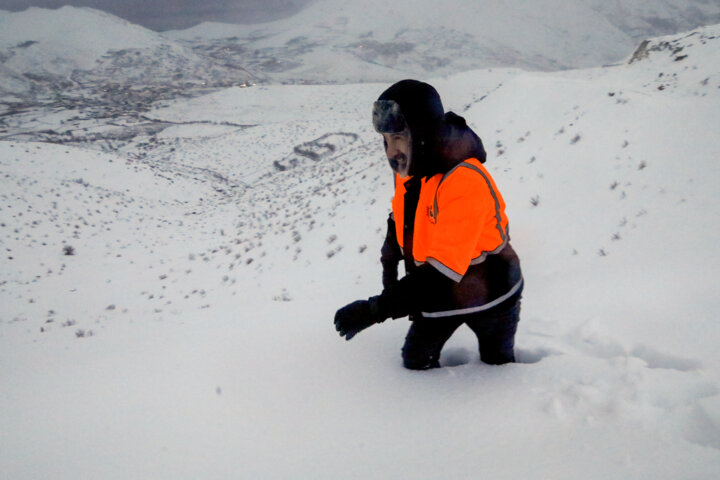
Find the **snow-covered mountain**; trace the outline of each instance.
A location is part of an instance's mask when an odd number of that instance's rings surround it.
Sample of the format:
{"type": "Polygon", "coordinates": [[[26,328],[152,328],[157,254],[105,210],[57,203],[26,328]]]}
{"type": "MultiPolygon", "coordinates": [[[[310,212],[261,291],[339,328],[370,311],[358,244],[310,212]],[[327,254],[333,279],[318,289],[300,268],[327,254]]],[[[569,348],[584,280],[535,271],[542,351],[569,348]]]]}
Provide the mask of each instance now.
{"type": "Polygon", "coordinates": [[[157,33],[100,11],[87,8],[65,7],[55,10],[32,8],[16,13],[0,11],[0,95],[49,91],[54,93],[95,85],[133,85],[139,88],[153,84],[192,91],[205,86],[221,87],[262,81],[270,82],[350,83],[361,81],[387,81],[408,76],[437,76],[480,68],[507,66],[544,70],[589,67],[621,60],[642,38],[720,22],[720,3],[697,0],[656,0],[648,2],[536,0],[508,1],[449,0],[444,2],[408,0],[386,1],[316,0],[288,19],[256,25],[238,25],[205,23],[183,31],[157,33]]]}
{"type": "Polygon", "coordinates": [[[238,66],[230,68],[201,55],[157,33],[98,10],[87,8],[63,7],[56,10],[32,8],[16,13],[0,11],[0,61],[2,65],[0,72],[0,94],[33,94],[41,96],[70,90],[95,89],[121,84],[138,88],[157,85],[177,88],[210,84],[216,86],[239,84],[250,82],[253,76],[238,66]],[[12,81],[23,77],[24,82],[12,81]]]}
{"type": "Polygon", "coordinates": [[[261,76],[282,81],[328,82],[387,81],[409,76],[445,75],[473,69],[503,66],[545,70],[588,67],[619,61],[642,39],[660,34],[686,30],[700,25],[720,22],[720,3],[694,0],[635,2],[588,0],[569,2],[562,0],[483,1],[467,0],[430,1],[404,0],[392,1],[317,0],[292,17],[261,25],[229,25],[206,23],[186,30],[166,33],[171,37],[218,51],[222,51],[261,76]]]}
{"type": "Polygon", "coordinates": [[[344,0],[317,0],[289,19],[257,25],[202,24],[189,30],[160,34],[94,9],[69,7],[52,10],[33,8],[15,13],[0,11],[0,139],[32,138],[55,142],[89,142],[110,150],[134,135],[154,132],[166,128],[141,116],[161,101],[201,95],[220,88],[258,84],[297,83],[320,84],[377,81],[389,82],[404,77],[442,76],[479,68],[511,66],[534,70],[597,65],[622,60],[637,46],[646,34],[720,19],[720,4],[696,0],[657,0],[641,3],[549,0],[516,2],[460,0],[446,1],[352,2],[344,0]]]}
{"type": "Polygon", "coordinates": [[[369,124],[370,105],[388,83],[337,85],[269,85],[226,89],[187,99],[168,99],[143,110],[146,131],[124,117],[82,119],[74,109],[29,109],[4,127],[28,132],[0,141],[0,471],[2,478],[394,478],[708,479],[720,472],[720,359],[716,273],[720,268],[720,166],[720,25],[644,42],[619,65],[555,73],[492,68],[433,78],[447,108],[463,115],[486,143],[489,167],[507,202],[514,245],[520,256],[527,285],[516,344],[519,363],[496,368],[479,364],[473,334],[461,329],[445,348],[441,370],[420,373],[403,371],[398,353],[407,328],[406,320],[387,321],[344,343],[335,332],[331,320],[338,306],[380,292],[379,255],[393,182],[379,140],[369,124]]]}

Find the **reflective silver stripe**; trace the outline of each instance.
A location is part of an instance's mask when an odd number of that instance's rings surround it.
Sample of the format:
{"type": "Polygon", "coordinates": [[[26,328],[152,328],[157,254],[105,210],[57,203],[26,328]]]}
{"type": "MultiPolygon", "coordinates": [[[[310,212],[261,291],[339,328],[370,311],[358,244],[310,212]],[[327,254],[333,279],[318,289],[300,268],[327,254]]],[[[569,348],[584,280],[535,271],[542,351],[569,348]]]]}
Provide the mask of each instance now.
{"type": "Polygon", "coordinates": [[[456,282],[460,282],[462,280],[463,276],[445,265],[441,262],[434,258],[428,257],[426,260],[428,264],[432,265],[438,271],[456,282]]]}
{"type": "MultiPolygon", "coordinates": [[[[456,282],[460,282],[462,280],[463,276],[453,270],[438,260],[432,257],[428,257],[424,263],[415,259],[415,265],[420,266],[426,263],[430,264],[438,271],[456,282]]],[[[502,251],[508,243],[507,238],[502,244],[492,251],[488,252],[484,252],[478,257],[471,260],[470,265],[477,265],[484,262],[490,254],[491,255],[496,254],[502,251]]]]}
{"type": "Polygon", "coordinates": [[[497,248],[492,251],[487,252],[483,252],[480,256],[475,258],[471,260],[470,265],[477,265],[485,261],[488,255],[496,254],[501,252],[505,247],[508,243],[508,238],[505,238],[501,244],[497,248]]]}
{"type": "Polygon", "coordinates": [[[480,306],[439,312],[420,312],[424,318],[440,318],[452,316],[476,313],[487,310],[499,304],[513,296],[520,288],[523,283],[522,277],[510,290],[508,293],[486,304],[480,306]]]}
{"type": "Polygon", "coordinates": [[[439,211],[437,199],[437,193],[439,190],[440,186],[449,176],[451,174],[457,169],[461,167],[466,162],[461,162],[463,163],[458,164],[444,174],[437,187],[435,193],[433,205],[434,213],[434,218],[437,218],[439,211]]]}

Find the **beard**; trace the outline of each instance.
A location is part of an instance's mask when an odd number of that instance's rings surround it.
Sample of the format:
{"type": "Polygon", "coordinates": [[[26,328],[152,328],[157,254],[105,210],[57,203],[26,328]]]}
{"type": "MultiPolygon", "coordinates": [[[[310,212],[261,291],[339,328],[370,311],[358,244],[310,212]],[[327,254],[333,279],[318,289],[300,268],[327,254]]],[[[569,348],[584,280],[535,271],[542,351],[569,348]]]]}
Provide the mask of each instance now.
{"type": "Polygon", "coordinates": [[[388,159],[390,165],[393,171],[395,171],[400,177],[404,178],[409,176],[410,172],[411,162],[407,155],[400,153],[388,159]]]}

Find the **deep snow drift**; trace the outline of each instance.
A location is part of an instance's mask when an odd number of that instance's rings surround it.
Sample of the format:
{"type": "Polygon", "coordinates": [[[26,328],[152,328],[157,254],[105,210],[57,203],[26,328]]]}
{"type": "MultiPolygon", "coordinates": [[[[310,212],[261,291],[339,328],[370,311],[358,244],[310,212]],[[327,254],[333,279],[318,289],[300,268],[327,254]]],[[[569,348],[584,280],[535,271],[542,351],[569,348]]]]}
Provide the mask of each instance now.
{"type": "Polygon", "coordinates": [[[155,120],[204,122],[170,127],[150,138],[137,138],[116,152],[32,142],[0,141],[0,432],[0,477],[4,478],[397,478],[708,479],[720,472],[720,333],[715,275],[719,269],[720,141],[720,26],[651,41],[621,66],[549,74],[487,69],[432,80],[449,108],[464,116],[486,142],[488,165],[507,201],[513,242],[523,261],[526,289],[517,343],[519,363],[495,368],[479,363],[471,332],[461,329],[446,347],[439,371],[410,372],[401,368],[399,350],[408,322],[387,321],[344,343],[335,332],[331,320],[337,307],[380,291],[379,254],[393,183],[378,138],[369,125],[369,106],[387,84],[234,88],[192,100],[174,101],[147,114],[155,120]]]}

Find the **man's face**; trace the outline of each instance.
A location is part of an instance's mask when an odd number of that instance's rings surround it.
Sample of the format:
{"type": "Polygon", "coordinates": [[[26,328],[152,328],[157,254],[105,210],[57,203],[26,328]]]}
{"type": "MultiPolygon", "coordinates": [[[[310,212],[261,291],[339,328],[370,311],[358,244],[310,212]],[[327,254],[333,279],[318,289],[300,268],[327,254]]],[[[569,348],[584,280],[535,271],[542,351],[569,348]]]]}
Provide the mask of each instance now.
{"type": "Polygon", "coordinates": [[[402,133],[383,133],[387,158],[388,158],[391,168],[404,179],[409,176],[411,165],[411,139],[409,133],[404,132],[402,133]]]}

